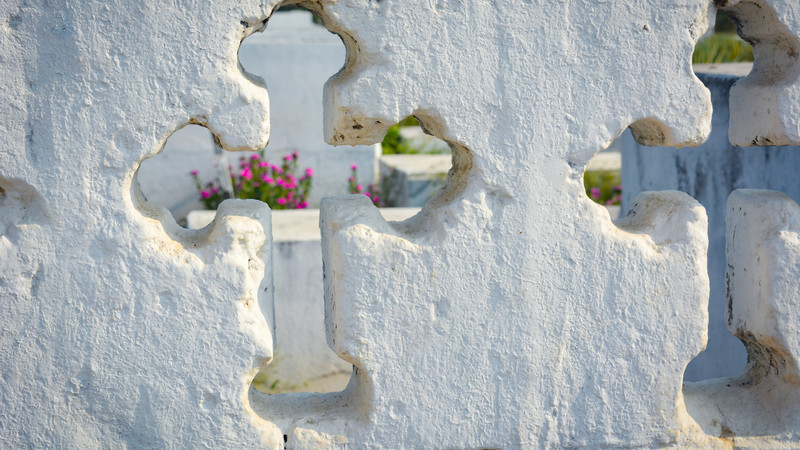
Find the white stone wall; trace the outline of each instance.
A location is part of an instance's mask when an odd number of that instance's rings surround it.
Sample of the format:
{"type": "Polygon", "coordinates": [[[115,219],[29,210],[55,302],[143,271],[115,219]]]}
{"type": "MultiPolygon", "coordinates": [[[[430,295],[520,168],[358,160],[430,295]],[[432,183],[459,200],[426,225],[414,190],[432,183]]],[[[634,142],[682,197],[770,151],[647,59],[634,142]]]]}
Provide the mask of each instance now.
{"type": "MultiPolygon", "coordinates": [[[[310,207],[318,207],[321,197],[347,194],[351,165],[357,164],[359,182],[366,185],[375,181],[377,174],[377,162],[381,151],[379,145],[333,147],[323,140],[322,90],[327,79],[338,72],[345,62],[345,48],[340,38],[312,21],[312,14],[306,11],[276,12],[263,32],[249,36],[238,51],[239,61],[248,74],[264,82],[269,89],[271,116],[271,134],[266,156],[270,162],[279,163],[282,157],[295,151],[299,153],[299,170],[309,167],[315,171],[309,201],[310,207]]],[[[172,136],[162,153],[144,163],[138,175],[143,192],[152,203],[168,208],[176,218],[183,219],[190,211],[203,208],[197,190],[189,172],[197,169],[203,184],[224,176],[228,164],[238,167],[239,154],[218,155],[211,134],[203,130],[188,127],[172,136]]]]}
{"type": "Polygon", "coordinates": [[[13,0],[0,3],[0,247],[0,445],[6,448],[197,447],[276,447],[282,443],[280,432],[253,414],[246,395],[253,376],[271,359],[273,328],[270,210],[255,201],[228,202],[220,211],[214,225],[201,232],[178,228],[167,211],[147,204],[132,181],[140,162],[158,151],[170,134],[190,121],[205,124],[230,151],[263,148],[269,136],[267,94],[237,70],[236,51],[242,38],[260,26],[273,7],[257,2],[190,4],[117,1],[35,4],[13,0]]]}
{"type": "MultiPolygon", "coordinates": [[[[708,271],[710,282],[709,319],[709,342],[706,350],[688,366],[685,376],[688,381],[698,381],[706,379],[739,375],[746,362],[747,356],[742,343],[728,331],[725,316],[728,301],[726,293],[725,274],[727,265],[725,252],[726,240],[726,201],[732,191],[742,188],[759,188],[776,190],[800,200],[800,185],[796,181],[800,160],[800,147],[760,147],[744,148],[732,145],[728,139],[730,124],[729,114],[737,112],[728,105],[732,87],[742,76],[720,73],[724,68],[699,67],[699,76],[710,90],[714,109],[711,134],[707,142],[698,148],[686,149],[640,146],[628,136],[623,136],[623,208],[633,202],[638,193],[644,191],[674,189],[688,193],[705,207],[709,218],[708,271]],[[710,69],[717,74],[701,73],[710,69]]],[[[726,70],[746,74],[750,68],[733,66],[726,70]]]]}
{"type": "Polygon", "coordinates": [[[621,445],[652,446],[674,442],[682,419],[682,374],[687,363],[704,347],[707,299],[705,213],[697,203],[680,193],[643,194],[633,214],[614,225],[605,209],[585,197],[581,176],[587,161],[633,122],[641,140],[692,144],[702,142],[708,132],[710,105],[707,92],[693,75],[688,61],[695,41],[705,30],[708,5],[701,1],[664,4],[550,3],[527,9],[492,3],[366,2],[324,3],[328,26],[348,37],[345,44],[360,57],[328,85],[327,136],[334,142],[366,143],[380,138],[388,125],[413,112],[435,136],[454,144],[454,165],[444,190],[414,218],[401,224],[387,224],[363,197],[332,198],[322,203],[322,218],[329,345],[358,368],[348,389],[338,396],[270,399],[253,392],[251,403],[261,416],[284,428],[289,445],[302,448],[322,445],[444,447],[458,448],[621,445]],[[548,17],[569,17],[576,30],[591,28],[601,16],[621,23],[618,27],[582,40],[548,17]],[[634,55],[658,53],[667,64],[645,67],[659,71],[660,86],[642,84],[637,68],[646,65],[634,55]],[[630,403],[629,392],[648,392],[630,403]],[[600,49],[617,48],[612,59],[600,49]],[[587,81],[601,75],[609,84],[587,81]]]}
{"type": "MultiPolygon", "coordinates": [[[[323,291],[322,252],[318,209],[276,211],[272,212],[273,228],[274,307],[276,322],[275,347],[275,359],[258,378],[260,389],[269,392],[331,392],[344,390],[352,372],[352,365],[338,357],[327,345],[324,326],[325,314],[323,291]]],[[[203,228],[213,221],[216,212],[200,210],[189,213],[187,226],[191,229],[203,228]]],[[[419,208],[381,208],[381,213],[387,220],[396,221],[405,220],[419,212],[419,208]]]]}
{"type": "MultiPolygon", "coordinates": [[[[0,4],[0,300],[0,440],[6,447],[463,448],[797,446],[797,254],[800,207],[779,194],[744,191],[730,197],[728,216],[729,328],[747,343],[751,363],[741,378],[684,385],[685,367],[706,347],[708,319],[708,219],[702,205],[681,191],[643,192],[619,221],[586,197],[581,177],[588,161],[630,126],[639,143],[664,146],[699,146],[709,135],[712,118],[709,92],[691,71],[690,56],[716,7],[709,0],[543,2],[310,0],[306,2],[347,45],[346,65],[324,89],[324,133],[329,144],[370,145],[380,140],[389,125],[411,114],[454,149],[453,165],[443,190],[413,218],[389,223],[363,194],[324,199],[320,215],[327,343],[355,368],[348,388],[338,393],[268,395],[254,391],[250,381],[273,360],[277,324],[270,210],[257,201],[227,201],[204,230],[186,230],[144,197],[133,177],[142,161],[158,152],[172,133],[190,122],[207,126],[227,151],[253,151],[265,147],[270,134],[268,92],[240,69],[237,56],[242,39],[263,28],[278,1],[189,3],[103,1],[32,3],[11,0],[0,4]]],[[[773,20],[796,35],[797,3],[751,0],[775,13],[773,20]]],[[[796,47],[789,37],[757,50],[761,61],[785,62],[796,47]]],[[[793,108],[779,108],[770,123],[797,123],[793,108]]],[[[761,70],[784,70],[756,61],[761,70]]]]}

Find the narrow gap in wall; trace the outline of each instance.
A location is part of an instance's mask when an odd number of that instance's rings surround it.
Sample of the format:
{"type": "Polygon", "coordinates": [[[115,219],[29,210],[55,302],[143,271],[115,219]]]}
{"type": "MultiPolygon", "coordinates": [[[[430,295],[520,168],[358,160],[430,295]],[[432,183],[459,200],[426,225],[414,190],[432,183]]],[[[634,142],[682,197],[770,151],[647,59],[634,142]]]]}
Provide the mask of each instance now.
{"type": "Polygon", "coordinates": [[[692,57],[695,73],[714,73],[741,76],[746,76],[751,71],[754,55],[752,46],[738,35],[736,26],[729,14],[722,10],[717,10],[715,26],[704,36],[697,43],[692,57]]]}
{"type": "Polygon", "coordinates": [[[247,37],[242,43],[238,53],[241,66],[249,74],[264,81],[269,94],[271,131],[270,142],[260,159],[262,164],[280,168],[267,174],[244,172],[238,157],[231,159],[234,177],[241,178],[233,183],[237,198],[255,196],[267,202],[273,210],[318,208],[323,197],[347,194],[351,165],[356,164],[360,169],[360,181],[367,185],[375,177],[375,146],[336,148],[325,143],[323,129],[323,90],[325,82],[340,70],[346,58],[346,50],[340,38],[322,26],[309,11],[295,6],[283,6],[273,13],[264,31],[247,37]],[[288,157],[295,172],[289,177],[282,166],[288,157]],[[298,181],[307,176],[305,185],[298,181]],[[246,192],[238,191],[241,184],[246,192]],[[304,194],[305,198],[297,199],[304,194]]]}
{"type": "Polygon", "coordinates": [[[185,227],[187,223],[187,217],[192,211],[205,209],[204,203],[213,197],[225,197],[231,190],[223,185],[222,189],[214,186],[220,186],[223,180],[229,180],[227,165],[223,151],[216,143],[212,134],[207,128],[197,125],[188,125],[171,134],[160,153],[143,161],[140,165],[136,177],[142,193],[150,204],[168,209],[178,224],[185,227]],[[197,186],[202,181],[203,186],[197,186]]]}
{"type": "MultiPolygon", "coordinates": [[[[349,179],[351,193],[369,193],[375,205],[384,208],[421,208],[444,186],[448,172],[452,166],[452,154],[449,144],[426,132],[415,117],[409,116],[388,129],[381,146],[382,154],[379,160],[379,171],[377,180],[373,185],[364,187],[356,184],[354,176],[349,179]]],[[[394,217],[387,217],[388,212],[383,214],[387,220],[400,220],[394,217]]]]}
{"type": "Polygon", "coordinates": [[[587,196],[593,201],[606,207],[609,211],[612,221],[620,216],[620,207],[622,195],[621,169],[622,165],[621,148],[621,137],[611,143],[609,147],[595,154],[586,166],[583,177],[584,187],[587,196]]]}
{"type": "Polygon", "coordinates": [[[230,155],[233,195],[238,198],[253,198],[266,202],[273,211],[273,270],[276,331],[273,362],[255,377],[253,385],[256,390],[269,394],[309,392],[324,393],[342,391],[351,379],[352,365],[338,357],[327,345],[324,322],[323,282],[318,209],[322,197],[347,194],[351,164],[362,166],[361,181],[367,185],[375,174],[375,148],[363,146],[339,150],[325,143],[323,132],[323,87],[328,78],[338,72],[346,58],[346,50],[339,37],[327,31],[309,11],[296,6],[283,6],[272,14],[264,31],[250,36],[243,41],[238,54],[242,69],[265,82],[270,98],[271,133],[269,146],[259,154],[230,155]]]}

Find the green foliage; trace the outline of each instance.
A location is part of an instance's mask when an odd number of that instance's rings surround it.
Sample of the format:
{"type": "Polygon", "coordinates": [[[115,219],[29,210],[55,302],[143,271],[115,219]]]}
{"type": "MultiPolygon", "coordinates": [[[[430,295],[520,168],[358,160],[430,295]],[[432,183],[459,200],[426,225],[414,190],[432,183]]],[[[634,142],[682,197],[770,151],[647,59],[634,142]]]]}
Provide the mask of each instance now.
{"type": "Polygon", "coordinates": [[[389,128],[382,143],[382,154],[416,154],[420,152],[407,144],[400,134],[399,130],[403,127],[414,126],[418,126],[419,122],[413,116],[409,116],[398,123],[389,128]]]}
{"type": "Polygon", "coordinates": [[[603,171],[587,171],[584,175],[584,184],[587,196],[599,204],[608,205],[619,205],[621,198],[621,176],[619,171],[611,170],[603,171]]]}
{"type": "Polygon", "coordinates": [[[397,128],[398,127],[421,126],[418,120],[413,116],[409,116],[404,119],[396,124],[397,128]]]}
{"type": "Polygon", "coordinates": [[[736,26],[726,12],[722,10],[718,10],[716,16],[714,31],[717,33],[736,33],[736,26]]]}
{"type": "Polygon", "coordinates": [[[696,64],[704,64],[735,62],[749,62],[753,61],[753,50],[751,46],[737,35],[732,33],[715,33],[702,39],[698,42],[693,55],[692,62],[696,64]]]}

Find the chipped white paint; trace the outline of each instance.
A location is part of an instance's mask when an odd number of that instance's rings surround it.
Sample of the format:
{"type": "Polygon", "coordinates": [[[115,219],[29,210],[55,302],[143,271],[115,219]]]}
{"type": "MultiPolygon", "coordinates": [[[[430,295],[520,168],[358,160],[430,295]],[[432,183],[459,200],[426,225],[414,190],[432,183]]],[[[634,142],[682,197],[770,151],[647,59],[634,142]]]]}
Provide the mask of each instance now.
{"type": "Polygon", "coordinates": [[[733,144],[741,146],[762,145],[800,145],[800,9],[796,0],[722,0],[717,2],[734,18],[741,36],[753,45],[755,61],[751,73],[731,88],[731,116],[730,139],[733,144]]]}

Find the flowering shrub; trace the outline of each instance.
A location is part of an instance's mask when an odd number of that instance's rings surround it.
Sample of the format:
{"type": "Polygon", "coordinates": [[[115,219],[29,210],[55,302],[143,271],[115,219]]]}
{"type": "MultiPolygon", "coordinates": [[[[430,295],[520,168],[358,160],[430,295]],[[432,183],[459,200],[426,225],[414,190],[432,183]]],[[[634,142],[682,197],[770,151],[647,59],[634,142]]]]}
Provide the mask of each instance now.
{"type": "Polygon", "coordinates": [[[379,189],[375,184],[369,184],[366,191],[364,190],[362,185],[357,183],[357,165],[353,164],[351,167],[351,175],[348,179],[349,194],[363,194],[370,198],[374,205],[377,207],[386,206],[382,204],[379,189]]]}
{"type": "Polygon", "coordinates": [[[622,188],[620,184],[620,173],[617,171],[604,171],[587,171],[584,175],[584,182],[587,195],[597,203],[605,205],[620,205],[621,197],[622,188]]]}
{"type": "MultiPolygon", "coordinates": [[[[259,154],[255,154],[248,158],[242,157],[240,161],[238,171],[229,166],[233,191],[232,198],[247,199],[257,199],[266,203],[273,209],[302,209],[308,206],[306,199],[311,187],[313,172],[312,168],[306,168],[304,173],[299,179],[294,174],[297,169],[298,154],[295,152],[284,157],[281,166],[270,163],[264,159],[263,149],[259,154]]],[[[222,201],[232,196],[223,189],[219,180],[202,185],[199,180],[197,171],[191,171],[200,194],[201,200],[207,209],[216,209],[222,201]]]]}
{"type": "Polygon", "coordinates": [[[197,170],[193,170],[191,174],[200,193],[201,200],[207,209],[216,209],[222,201],[230,197],[230,193],[224,190],[219,186],[219,182],[209,182],[203,187],[199,179],[197,170]]]}

